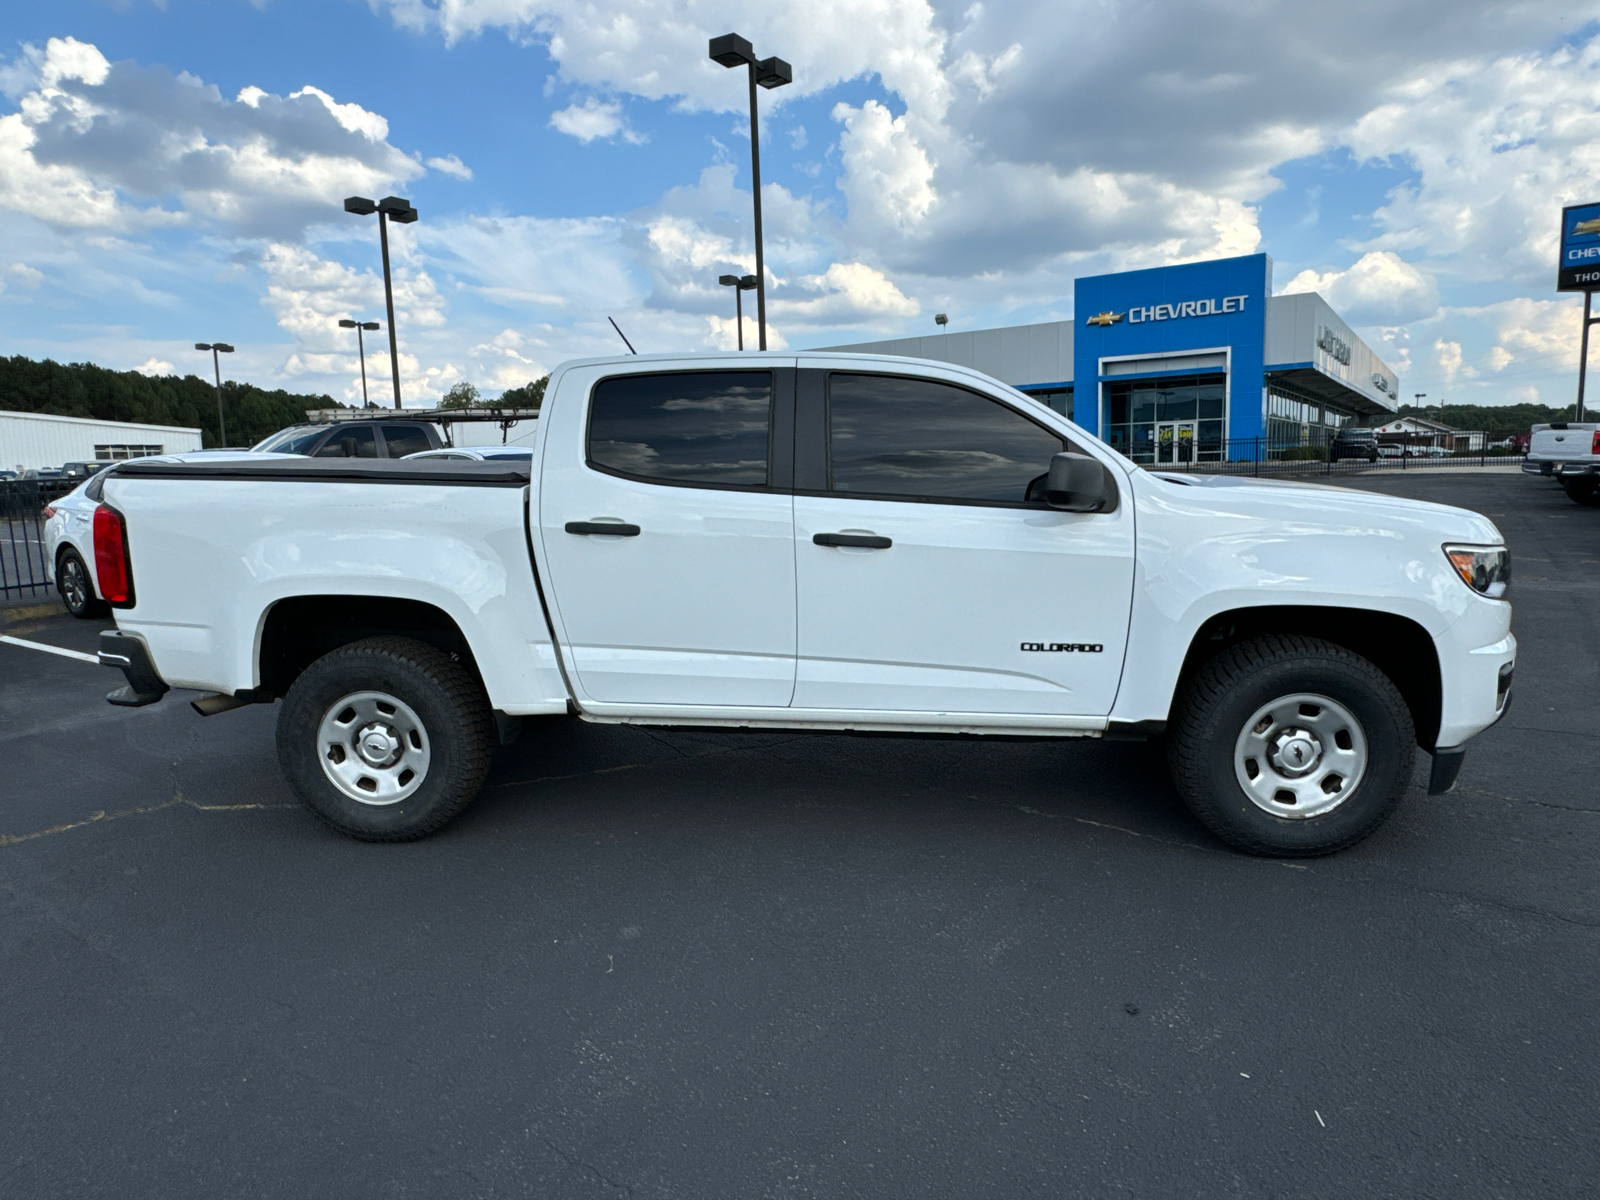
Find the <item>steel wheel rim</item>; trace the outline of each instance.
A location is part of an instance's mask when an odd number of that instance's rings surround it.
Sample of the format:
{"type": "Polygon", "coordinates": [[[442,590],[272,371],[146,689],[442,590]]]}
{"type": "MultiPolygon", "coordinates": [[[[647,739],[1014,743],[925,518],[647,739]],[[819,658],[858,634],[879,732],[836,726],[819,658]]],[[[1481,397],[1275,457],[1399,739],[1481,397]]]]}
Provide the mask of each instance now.
{"type": "Polygon", "coordinates": [[[317,753],[327,779],[344,795],[364,805],[379,807],[393,805],[413,795],[425,780],[431,759],[431,742],[422,721],[411,707],[388,693],[363,691],[346,695],[328,707],[318,727],[317,753]]]}
{"type": "Polygon", "coordinates": [[[69,608],[73,611],[79,611],[88,603],[87,582],[82,564],[76,557],[70,556],[64,560],[62,571],[62,593],[69,608]]]}
{"type": "Polygon", "coordinates": [[[1236,779],[1255,806],[1272,815],[1289,819],[1307,819],[1329,813],[1345,802],[1361,783],[1370,757],[1363,727],[1348,707],[1324,695],[1294,692],[1261,706],[1244,725],[1235,743],[1234,756],[1236,779]]]}

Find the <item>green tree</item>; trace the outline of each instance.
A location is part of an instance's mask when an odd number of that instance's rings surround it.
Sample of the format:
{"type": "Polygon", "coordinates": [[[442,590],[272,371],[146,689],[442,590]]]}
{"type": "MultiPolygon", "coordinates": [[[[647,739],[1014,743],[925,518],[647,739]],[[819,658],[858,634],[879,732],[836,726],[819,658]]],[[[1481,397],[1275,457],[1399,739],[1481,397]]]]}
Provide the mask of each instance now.
{"type": "Polygon", "coordinates": [[[475,385],[464,380],[453,385],[437,406],[442,409],[463,409],[477,406],[479,402],[479,392],[475,385]]]}
{"type": "Polygon", "coordinates": [[[549,378],[548,374],[521,386],[509,389],[502,394],[498,403],[499,407],[508,408],[540,410],[549,378]]]}
{"type": "MultiPolygon", "coordinates": [[[[88,363],[66,364],[17,356],[0,359],[0,410],[51,414],[94,419],[201,428],[203,446],[219,445],[216,391],[212,381],[193,375],[146,376],[134,371],[116,371],[88,363]]],[[[307,410],[343,407],[327,395],[295,394],[279,389],[269,391],[244,382],[226,381],[222,388],[230,445],[248,446],[291,424],[305,421],[307,410]]]]}

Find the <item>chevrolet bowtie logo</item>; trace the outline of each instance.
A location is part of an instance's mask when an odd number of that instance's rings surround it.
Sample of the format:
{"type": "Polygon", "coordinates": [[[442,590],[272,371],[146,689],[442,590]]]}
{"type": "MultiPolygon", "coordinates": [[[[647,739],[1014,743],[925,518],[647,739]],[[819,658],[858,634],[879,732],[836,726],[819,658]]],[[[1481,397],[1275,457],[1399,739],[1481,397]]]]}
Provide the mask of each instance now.
{"type": "Polygon", "coordinates": [[[1087,318],[1086,325],[1108,327],[1123,320],[1126,314],[1107,311],[1096,314],[1087,318]]]}
{"type": "Polygon", "coordinates": [[[1573,235],[1577,235],[1600,232],[1600,219],[1577,222],[1572,231],[1573,235]]]}

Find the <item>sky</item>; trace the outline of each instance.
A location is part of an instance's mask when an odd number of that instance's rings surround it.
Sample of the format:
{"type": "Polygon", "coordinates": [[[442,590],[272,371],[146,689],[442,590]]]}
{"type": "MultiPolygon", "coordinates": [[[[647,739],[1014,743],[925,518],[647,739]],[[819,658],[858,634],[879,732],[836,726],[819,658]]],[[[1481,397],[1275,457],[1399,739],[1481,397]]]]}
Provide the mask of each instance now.
{"type": "MultiPolygon", "coordinates": [[[[640,351],[734,349],[733,299],[716,277],[753,272],[748,99],[744,77],[706,59],[707,38],[733,30],[793,65],[794,84],[759,95],[770,345],[797,349],[928,332],[941,311],[955,330],[1070,318],[1076,276],[1256,252],[1272,255],[1277,292],[1319,291],[1428,403],[1569,403],[1574,395],[1582,298],[1553,291],[1560,207],[1600,199],[1600,0],[1348,0],[1333,11],[1273,0],[1018,0],[948,4],[914,0],[609,0],[0,0],[0,352],[161,373],[207,371],[195,341],[231,342],[230,377],[358,403],[362,388],[353,336],[338,319],[384,320],[376,220],[343,212],[346,195],[407,197],[421,218],[391,231],[404,399],[427,404],[464,379],[491,395],[570,359],[621,350],[611,317],[640,351]]],[[[374,397],[387,402],[382,334],[375,336],[374,397]]]]}

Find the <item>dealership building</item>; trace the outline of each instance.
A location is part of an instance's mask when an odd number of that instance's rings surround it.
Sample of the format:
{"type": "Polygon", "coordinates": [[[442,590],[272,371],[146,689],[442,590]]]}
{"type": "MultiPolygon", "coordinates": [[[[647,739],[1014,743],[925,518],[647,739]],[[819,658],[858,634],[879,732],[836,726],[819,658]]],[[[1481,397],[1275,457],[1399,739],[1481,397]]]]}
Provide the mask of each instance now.
{"type": "Polygon", "coordinates": [[[944,360],[976,368],[1041,400],[1139,463],[1183,463],[1281,454],[1292,447],[1324,444],[1343,424],[1379,424],[1398,410],[1399,378],[1316,293],[1273,296],[1271,257],[1258,255],[1080,278],[1075,281],[1073,320],[863,343],[834,349],[944,360]]]}

